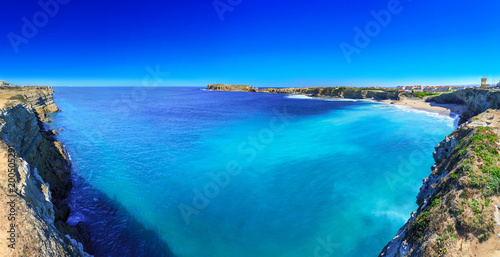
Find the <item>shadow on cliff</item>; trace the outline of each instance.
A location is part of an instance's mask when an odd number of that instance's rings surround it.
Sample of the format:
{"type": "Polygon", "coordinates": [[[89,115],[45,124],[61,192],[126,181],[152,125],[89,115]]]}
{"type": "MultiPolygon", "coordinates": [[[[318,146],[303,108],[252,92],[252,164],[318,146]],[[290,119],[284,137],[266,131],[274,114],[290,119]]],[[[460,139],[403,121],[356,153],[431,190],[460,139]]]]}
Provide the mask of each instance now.
{"type": "Polygon", "coordinates": [[[66,201],[69,205],[71,209],[71,213],[67,222],[71,225],[84,224],[90,244],[87,242],[86,249],[90,249],[89,253],[97,257],[102,256],[117,256],[121,257],[130,256],[162,256],[171,257],[175,256],[171,251],[168,245],[153,228],[149,228],[132,216],[116,199],[112,199],[93,187],[74,172],[72,173],[73,187],[66,201]]]}

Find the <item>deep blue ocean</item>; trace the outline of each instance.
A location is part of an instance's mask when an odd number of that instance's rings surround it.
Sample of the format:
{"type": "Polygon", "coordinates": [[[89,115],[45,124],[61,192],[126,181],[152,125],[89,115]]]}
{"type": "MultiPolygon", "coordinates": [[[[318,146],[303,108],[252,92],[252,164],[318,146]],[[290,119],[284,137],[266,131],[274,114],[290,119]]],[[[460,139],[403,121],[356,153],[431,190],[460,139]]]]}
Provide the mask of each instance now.
{"type": "Polygon", "coordinates": [[[51,129],[63,128],[58,137],[64,144],[72,157],[74,187],[68,199],[72,210],[68,223],[75,224],[80,221],[87,223],[93,240],[92,253],[96,256],[259,257],[376,256],[416,209],[415,199],[423,178],[427,176],[434,162],[432,158],[433,147],[454,130],[454,119],[375,102],[319,99],[276,94],[206,91],[199,88],[132,88],[56,87],[55,102],[64,111],[51,115],[55,123],[47,124],[51,129]]]}

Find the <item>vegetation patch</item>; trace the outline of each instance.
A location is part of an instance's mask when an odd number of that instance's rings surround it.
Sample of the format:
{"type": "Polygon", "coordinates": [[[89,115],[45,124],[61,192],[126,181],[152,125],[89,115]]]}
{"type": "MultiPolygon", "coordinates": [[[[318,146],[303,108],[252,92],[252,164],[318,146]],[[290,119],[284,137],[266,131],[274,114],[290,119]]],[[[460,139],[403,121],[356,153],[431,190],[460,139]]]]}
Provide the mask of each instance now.
{"type": "Polygon", "coordinates": [[[448,159],[448,163],[443,162],[438,169],[442,170],[446,169],[450,171],[448,175],[438,182],[439,192],[430,198],[429,203],[414,220],[408,228],[412,241],[420,245],[426,240],[432,240],[431,235],[437,235],[431,245],[429,254],[433,256],[444,256],[448,254],[450,243],[462,238],[469,240],[472,235],[481,242],[488,240],[494,233],[495,224],[493,215],[494,209],[491,198],[500,194],[500,155],[497,149],[498,136],[487,127],[479,127],[466,131],[453,153],[448,159]]]}
{"type": "Polygon", "coordinates": [[[468,179],[468,188],[464,188],[460,195],[462,199],[462,208],[455,208],[455,212],[453,212],[456,216],[459,227],[465,232],[472,233],[481,241],[488,240],[494,229],[494,223],[490,206],[491,201],[490,197],[499,194],[500,184],[500,169],[498,165],[500,158],[496,145],[496,141],[498,140],[498,136],[487,127],[479,127],[471,139],[468,147],[471,153],[468,159],[464,162],[463,169],[468,179]]]}
{"type": "Polygon", "coordinates": [[[27,102],[23,95],[14,95],[16,96],[11,96],[11,97],[7,99],[9,100],[19,100],[21,103],[26,104],[27,102]]]}
{"type": "Polygon", "coordinates": [[[420,241],[424,236],[429,224],[431,215],[428,211],[425,211],[418,216],[411,225],[410,230],[411,231],[413,231],[413,233],[418,241],[420,241]]]}
{"type": "Polygon", "coordinates": [[[432,208],[434,208],[439,205],[439,204],[441,200],[441,198],[437,198],[436,200],[435,198],[432,204],[432,208]]]}
{"type": "Polygon", "coordinates": [[[417,92],[413,93],[414,97],[423,98],[423,97],[432,96],[440,95],[440,93],[432,93],[420,92],[417,92]]]}
{"type": "Polygon", "coordinates": [[[457,235],[455,227],[452,225],[447,225],[447,226],[445,230],[444,237],[443,235],[444,240],[456,241],[457,237],[457,235]]]}
{"type": "Polygon", "coordinates": [[[437,240],[438,256],[441,256],[446,254],[447,252],[447,248],[445,246],[445,240],[441,237],[440,236],[437,240]]]}

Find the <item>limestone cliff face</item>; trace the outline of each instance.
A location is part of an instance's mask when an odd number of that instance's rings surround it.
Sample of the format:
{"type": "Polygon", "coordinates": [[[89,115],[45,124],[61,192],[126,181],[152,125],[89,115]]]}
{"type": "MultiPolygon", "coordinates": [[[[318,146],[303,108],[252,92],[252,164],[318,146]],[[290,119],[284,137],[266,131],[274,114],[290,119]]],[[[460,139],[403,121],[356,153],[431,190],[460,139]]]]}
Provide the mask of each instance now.
{"type": "Polygon", "coordinates": [[[248,86],[242,85],[215,84],[213,85],[208,85],[206,90],[219,91],[233,91],[256,92],[269,93],[292,94],[298,94],[309,95],[319,97],[330,97],[354,99],[363,99],[386,100],[390,99],[395,100],[400,100],[400,93],[396,91],[369,90],[361,89],[342,88],[324,87],[295,88],[264,88],[260,89],[248,86]]]}
{"type": "Polygon", "coordinates": [[[40,120],[44,122],[51,122],[46,116],[47,113],[55,112],[60,111],[54,102],[53,97],[54,91],[52,87],[25,87],[23,91],[23,95],[26,100],[32,108],[37,115],[38,115],[40,120]]]}
{"type": "Polygon", "coordinates": [[[29,106],[19,103],[15,103],[0,112],[0,118],[4,123],[0,126],[0,136],[7,144],[15,149],[28,163],[37,168],[44,179],[50,184],[52,184],[52,191],[56,198],[63,199],[67,194],[71,187],[70,172],[71,164],[63,150],[56,148],[55,144],[56,140],[49,137],[40,128],[34,110],[29,106]]]}
{"type": "Polygon", "coordinates": [[[412,213],[410,218],[407,222],[381,252],[379,256],[500,256],[500,244],[496,235],[500,233],[500,203],[500,154],[498,150],[500,129],[500,110],[487,110],[462,125],[435,148],[434,157],[436,164],[432,168],[432,172],[424,181],[417,198],[418,210],[412,213]]]}
{"type": "Polygon", "coordinates": [[[483,112],[488,109],[500,109],[500,91],[493,91],[481,89],[468,88],[470,89],[459,90],[451,93],[446,94],[442,94],[438,96],[428,99],[428,101],[439,103],[466,104],[472,115],[476,115],[483,112]]]}
{"type": "MultiPolygon", "coordinates": [[[[40,88],[25,88],[21,91],[27,101],[7,101],[0,110],[0,162],[0,169],[7,169],[7,160],[14,157],[7,158],[9,148],[15,150],[16,170],[15,168],[17,197],[2,195],[2,201],[16,198],[18,211],[16,223],[18,240],[16,249],[9,248],[0,239],[0,256],[87,256],[80,242],[85,241],[78,228],[72,227],[65,223],[69,215],[69,206],[63,202],[72,186],[70,174],[71,170],[71,163],[60,141],[44,129],[40,119],[45,119],[48,112],[59,111],[52,98],[53,88],[44,87],[40,88]]],[[[3,191],[7,192],[9,187],[6,176],[0,183],[3,191]]],[[[8,231],[7,224],[3,219],[0,223],[0,231],[8,231]]]]}

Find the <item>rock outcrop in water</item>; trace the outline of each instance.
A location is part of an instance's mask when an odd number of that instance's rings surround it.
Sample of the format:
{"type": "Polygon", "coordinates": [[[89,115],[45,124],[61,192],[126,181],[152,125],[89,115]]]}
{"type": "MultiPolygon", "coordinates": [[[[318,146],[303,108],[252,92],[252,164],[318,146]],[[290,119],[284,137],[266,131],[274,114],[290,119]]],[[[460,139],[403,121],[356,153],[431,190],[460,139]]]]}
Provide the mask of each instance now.
{"type": "Polygon", "coordinates": [[[53,100],[53,89],[49,87],[24,87],[26,88],[0,89],[0,126],[0,186],[2,190],[0,201],[4,203],[0,210],[0,256],[88,256],[81,242],[88,242],[88,237],[82,228],[82,224],[72,227],[66,223],[70,210],[64,200],[72,186],[71,177],[71,162],[61,142],[55,138],[53,134],[44,129],[42,121],[48,121],[47,113],[59,111],[53,100]]]}
{"type": "Polygon", "coordinates": [[[297,88],[265,88],[259,89],[252,86],[242,85],[213,84],[207,86],[207,90],[218,91],[231,91],[254,92],[268,93],[289,94],[293,94],[308,95],[318,97],[330,97],[354,99],[363,99],[386,100],[399,100],[402,94],[395,90],[391,91],[387,90],[375,90],[351,88],[339,87],[319,87],[297,88]]]}

